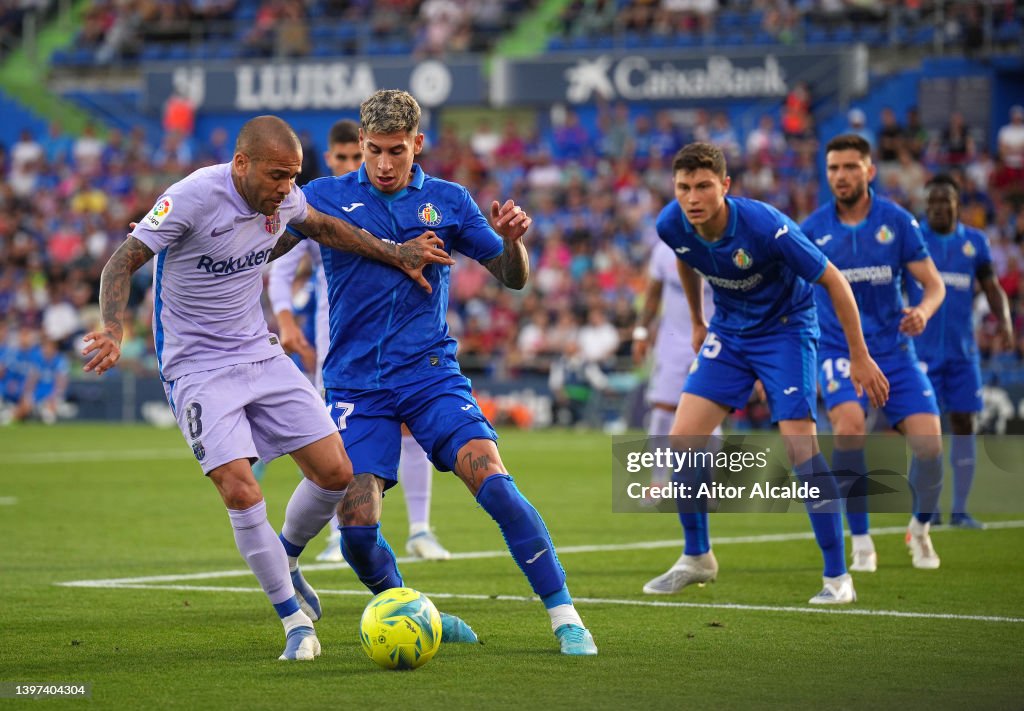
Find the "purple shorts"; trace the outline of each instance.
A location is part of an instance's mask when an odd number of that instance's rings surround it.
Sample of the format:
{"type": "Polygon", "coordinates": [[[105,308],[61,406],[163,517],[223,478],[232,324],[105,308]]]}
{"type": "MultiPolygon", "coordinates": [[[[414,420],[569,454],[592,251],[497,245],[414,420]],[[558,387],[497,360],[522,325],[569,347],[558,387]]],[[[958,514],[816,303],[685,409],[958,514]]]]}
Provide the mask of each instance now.
{"type": "Polygon", "coordinates": [[[332,420],[324,402],[307,379],[289,358],[283,354],[263,361],[239,364],[185,375],[164,385],[166,395],[182,432],[206,474],[217,467],[237,459],[270,460],[337,433],[337,427],[332,420]]]}

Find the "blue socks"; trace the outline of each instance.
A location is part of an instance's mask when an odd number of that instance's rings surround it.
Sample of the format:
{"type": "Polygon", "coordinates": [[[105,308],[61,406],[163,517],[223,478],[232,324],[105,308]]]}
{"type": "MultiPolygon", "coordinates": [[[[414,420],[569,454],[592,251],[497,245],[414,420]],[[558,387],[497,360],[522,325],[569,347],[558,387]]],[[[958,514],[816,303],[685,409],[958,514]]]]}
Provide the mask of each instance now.
{"type": "Polygon", "coordinates": [[[370,526],[339,526],[341,537],[341,550],[346,561],[356,573],[360,581],[375,594],[382,592],[391,588],[404,586],[402,577],[398,570],[394,553],[380,532],[380,523],[370,526]]]}
{"type": "Polygon", "coordinates": [[[976,435],[952,435],[950,457],[953,473],[953,479],[952,514],[967,514],[966,502],[972,486],[975,472],[976,450],[976,435]]]}
{"type": "Polygon", "coordinates": [[[912,458],[909,477],[909,481],[913,496],[913,507],[914,517],[923,524],[930,521],[933,514],[939,510],[939,501],[942,485],[942,457],[941,453],[937,458],[929,460],[923,460],[916,457],[912,458]]]}
{"type": "Polygon", "coordinates": [[[866,457],[863,448],[848,450],[835,449],[833,453],[832,470],[839,486],[839,492],[846,505],[847,519],[851,534],[856,535],[869,534],[868,498],[868,483],[866,457]]]}
{"type": "Polygon", "coordinates": [[[819,488],[821,498],[805,501],[815,538],[823,554],[825,577],[839,577],[847,572],[845,561],[845,543],[842,530],[842,519],[840,505],[840,489],[822,453],[817,453],[810,459],[795,466],[794,471],[798,481],[819,488]]]}
{"type": "MultiPolygon", "coordinates": [[[[676,500],[678,514],[684,535],[684,555],[697,556],[707,553],[710,549],[707,506],[708,502],[705,497],[686,499],[680,498],[676,500]]],[[[710,473],[707,466],[700,467],[689,467],[672,474],[672,481],[690,487],[692,491],[696,492],[701,483],[710,482],[710,473]]]]}
{"type": "Polygon", "coordinates": [[[528,502],[515,485],[511,476],[504,474],[496,474],[487,478],[479,488],[476,498],[481,507],[497,522],[512,556],[527,578],[533,590],[543,601],[547,608],[562,604],[572,604],[565,586],[565,573],[558,559],[545,524],[536,509],[528,502]]]}

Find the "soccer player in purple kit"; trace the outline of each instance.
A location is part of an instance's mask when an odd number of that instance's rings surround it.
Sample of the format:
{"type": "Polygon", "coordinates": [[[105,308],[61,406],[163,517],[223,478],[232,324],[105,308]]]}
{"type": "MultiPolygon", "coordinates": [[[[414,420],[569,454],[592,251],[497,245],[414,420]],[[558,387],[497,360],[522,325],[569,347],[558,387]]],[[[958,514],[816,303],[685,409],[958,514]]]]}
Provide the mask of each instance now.
{"type": "Polygon", "coordinates": [[[304,474],[287,506],[288,519],[318,531],[330,518],[352,477],[352,467],[336,428],[318,393],[284,353],[277,337],[269,333],[260,303],[262,280],[260,266],[293,248],[301,239],[284,231],[289,224],[321,243],[395,266],[430,291],[422,270],[427,263],[452,263],[431,231],[401,245],[390,244],[307,205],[302,191],[292,189],[302,161],[301,143],[290,127],[278,117],[262,116],[248,121],[239,132],[232,162],[201,169],[168,188],[106,264],[101,275],[100,300],[103,328],[86,335],[83,355],[92,356],[83,369],[101,374],[118,364],[131,274],[154,256],[154,336],[161,379],[182,433],[227,507],[238,548],[281,619],[287,636],[281,659],[310,660],[321,653],[307,605],[296,595],[285,552],[267,519],[265,502],[250,463],[290,453],[304,474]]]}

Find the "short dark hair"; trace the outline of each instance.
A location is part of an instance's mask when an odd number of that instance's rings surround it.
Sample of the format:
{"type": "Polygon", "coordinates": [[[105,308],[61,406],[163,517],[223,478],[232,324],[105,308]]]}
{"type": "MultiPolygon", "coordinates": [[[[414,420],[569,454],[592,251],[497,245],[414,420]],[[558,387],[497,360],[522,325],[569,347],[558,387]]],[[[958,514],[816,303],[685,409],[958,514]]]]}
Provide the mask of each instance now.
{"type": "Polygon", "coordinates": [[[950,173],[941,173],[934,176],[926,182],[925,187],[930,190],[931,188],[938,187],[950,187],[959,198],[960,186],[950,173]]]}
{"type": "Polygon", "coordinates": [[[359,127],[357,122],[347,119],[343,119],[334,123],[329,131],[328,140],[329,146],[339,143],[357,143],[359,139],[359,127]]]}
{"type": "Polygon", "coordinates": [[[850,133],[839,135],[833,138],[827,143],[825,151],[826,155],[830,152],[844,150],[855,150],[859,152],[862,157],[871,157],[871,147],[869,142],[860,135],[850,133]]]}
{"type": "Polygon", "coordinates": [[[708,169],[724,181],[727,174],[726,159],[721,149],[711,143],[695,142],[687,145],[678,151],[672,163],[673,174],[679,171],[690,172],[700,169],[708,169]]]}

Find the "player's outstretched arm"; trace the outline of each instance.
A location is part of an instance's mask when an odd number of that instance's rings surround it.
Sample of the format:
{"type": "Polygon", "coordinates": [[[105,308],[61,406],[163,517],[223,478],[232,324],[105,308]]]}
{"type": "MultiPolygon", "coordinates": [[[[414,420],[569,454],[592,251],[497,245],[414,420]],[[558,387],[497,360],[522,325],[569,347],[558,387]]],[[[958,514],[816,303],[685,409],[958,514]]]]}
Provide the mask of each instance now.
{"type": "MultiPolygon", "coordinates": [[[[442,240],[429,230],[416,238],[400,244],[386,242],[362,229],[309,207],[307,218],[303,223],[290,223],[303,234],[325,246],[363,256],[399,268],[429,293],[433,290],[423,275],[423,269],[430,264],[453,265],[454,261],[446,251],[442,240]]],[[[271,260],[287,252],[299,239],[285,232],[271,254],[271,260]]]]}
{"type": "Polygon", "coordinates": [[[523,242],[523,237],[532,223],[532,218],[511,200],[507,200],[503,205],[493,200],[491,207],[491,220],[494,230],[502,237],[504,244],[504,251],[496,257],[481,262],[504,286],[517,290],[523,288],[529,279],[529,262],[528,253],[523,242]]]}
{"type": "Polygon", "coordinates": [[[692,326],[692,346],[695,353],[699,352],[700,348],[707,336],[707,325],[704,318],[704,306],[703,302],[704,294],[701,276],[686,263],[677,259],[676,265],[688,304],[692,326]]]}
{"type": "Polygon", "coordinates": [[[920,335],[924,330],[928,321],[941,305],[945,296],[945,286],[939,273],[933,261],[929,256],[924,259],[908,262],[906,266],[912,277],[921,284],[923,291],[922,299],[917,306],[903,308],[904,315],[900,322],[899,331],[912,337],[920,335]]]}
{"type": "Polygon", "coordinates": [[[1013,350],[1014,344],[1013,327],[1007,295],[995,277],[991,262],[982,266],[978,271],[977,277],[979,284],[987,299],[991,312],[997,318],[997,335],[999,343],[1004,350],[1013,350]]]}
{"type": "Polygon", "coordinates": [[[827,290],[846,338],[850,354],[850,374],[858,396],[866,392],[872,405],[879,408],[888,400],[889,384],[885,376],[870,355],[863,336],[859,313],[853,293],[846,279],[830,261],[818,282],[827,290]]]}
{"type": "Polygon", "coordinates": [[[129,296],[131,275],[154,256],[154,252],[137,238],[129,236],[110,258],[101,273],[99,301],[103,325],[102,330],[91,332],[82,337],[86,345],[81,354],[87,356],[94,354],[82,369],[102,374],[115,366],[120,357],[120,346],[123,335],[123,319],[129,296]]]}

